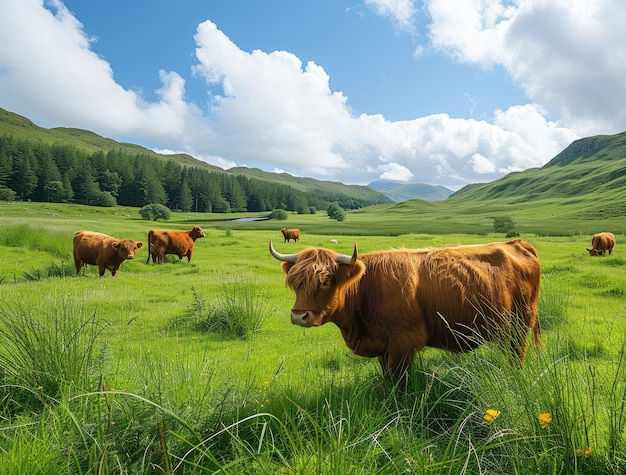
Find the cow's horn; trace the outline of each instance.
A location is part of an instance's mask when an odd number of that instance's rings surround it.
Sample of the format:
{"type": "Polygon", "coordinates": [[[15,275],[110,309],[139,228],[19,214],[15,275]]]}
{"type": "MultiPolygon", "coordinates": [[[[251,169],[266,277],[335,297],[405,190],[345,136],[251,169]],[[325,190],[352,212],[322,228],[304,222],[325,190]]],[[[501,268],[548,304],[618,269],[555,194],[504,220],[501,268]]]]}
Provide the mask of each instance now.
{"type": "Polygon", "coordinates": [[[296,254],[283,254],[279,253],[273,248],[272,239],[270,239],[269,244],[269,248],[270,252],[274,258],[281,261],[295,263],[297,260],[298,255],[296,254]]]}
{"type": "Polygon", "coordinates": [[[356,242],[354,244],[354,249],[353,254],[354,255],[350,256],[343,254],[339,254],[336,259],[336,262],[340,264],[350,265],[354,265],[356,263],[358,254],[356,242]]]}

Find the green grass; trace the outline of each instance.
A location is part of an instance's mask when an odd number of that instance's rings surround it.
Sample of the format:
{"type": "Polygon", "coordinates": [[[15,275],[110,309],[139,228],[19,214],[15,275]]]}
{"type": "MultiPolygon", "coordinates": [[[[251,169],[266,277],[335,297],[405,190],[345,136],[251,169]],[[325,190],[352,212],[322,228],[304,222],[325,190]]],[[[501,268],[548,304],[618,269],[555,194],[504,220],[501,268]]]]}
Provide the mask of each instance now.
{"type": "Polygon", "coordinates": [[[103,232],[116,237],[143,240],[154,223],[141,220],[135,208],[100,209],[71,205],[17,203],[0,205],[0,321],[0,465],[9,473],[338,473],[370,474],[375,473],[579,473],[612,474],[626,470],[626,405],[625,318],[626,261],[620,250],[625,236],[618,234],[614,256],[590,258],[585,250],[591,237],[583,232],[586,220],[566,224],[577,231],[569,233],[555,222],[555,235],[520,233],[537,248],[542,266],[541,316],[545,348],[529,348],[527,366],[519,371],[495,345],[487,345],[472,353],[458,356],[429,348],[418,355],[409,379],[396,392],[381,374],[377,362],[350,354],[335,326],[305,329],[290,324],[293,295],[284,283],[284,275],[266,248],[271,237],[280,252],[296,252],[308,245],[325,246],[350,254],[355,241],[361,252],[398,247],[423,247],[504,240],[487,229],[469,234],[458,232],[472,217],[452,214],[446,219],[412,202],[398,206],[397,213],[376,208],[348,214],[345,222],[339,224],[321,215],[289,216],[288,225],[303,229],[301,243],[283,243],[280,229],[285,222],[234,223],[212,214],[181,214],[157,226],[183,230],[199,223],[208,236],[197,241],[192,262],[171,260],[164,265],[146,264],[147,250],[140,250],[136,260],[124,262],[117,276],[100,278],[91,265],[81,277],[63,276],[55,270],[70,262],[72,234],[80,228],[103,232]],[[540,413],[551,413],[552,421],[543,429],[538,422],[540,413]],[[490,408],[501,412],[491,424],[482,418],[490,408]],[[436,223],[431,230],[411,231],[413,224],[436,223]],[[439,222],[446,222],[457,231],[441,232],[439,222]]]}

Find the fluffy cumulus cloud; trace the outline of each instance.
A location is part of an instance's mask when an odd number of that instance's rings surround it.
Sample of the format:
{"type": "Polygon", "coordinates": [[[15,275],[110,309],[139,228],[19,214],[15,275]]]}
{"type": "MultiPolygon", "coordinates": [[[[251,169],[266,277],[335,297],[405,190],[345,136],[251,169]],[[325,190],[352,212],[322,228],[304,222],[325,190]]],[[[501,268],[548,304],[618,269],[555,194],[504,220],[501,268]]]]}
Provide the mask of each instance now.
{"type": "Polygon", "coordinates": [[[411,32],[414,31],[414,21],[417,11],[417,10],[414,0],[365,0],[365,4],[371,8],[379,15],[385,17],[390,18],[394,25],[400,29],[411,32]]]}
{"type": "Polygon", "coordinates": [[[469,183],[491,181],[509,172],[543,165],[578,136],[599,133],[615,133],[626,129],[626,111],[615,91],[626,91],[626,34],[626,11],[621,0],[516,0],[425,0],[419,4],[410,0],[365,0],[366,5],[404,30],[414,30],[416,14],[428,19],[426,30],[418,34],[427,41],[421,47],[477,68],[503,67],[529,98],[528,103],[494,111],[491,118],[480,120],[456,118],[440,114],[393,122],[380,115],[353,115],[348,96],[331,89],[329,75],[320,64],[303,61],[289,51],[243,51],[209,19],[199,24],[195,33],[196,57],[193,66],[194,79],[206,83],[208,103],[197,106],[185,98],[185,79],[176,71],[160,71],[161,86],[154,101],[147,101],[140,94],[119,86],[109,62],[92,51],[90,35],[59,0],[3,0],[0,4],[0,106],[49,124],[85,128],[107,136],[130,138],[158,149],[185,152],[220,166],[247,165],[347,183],[366,183],[381,178],[437,184],[457,188],[469,183]]]}
{"type": "Polygon", "coordinates": [[[426,0],[425,4],[432,21],[429,28],[432,47],[464,63],[471,63],[487,68],[498,65],[504,67],[529,98],[578,135],[622,132],[626,127],[626,110],[615,96],[616,92],[626,88],[626,50],[619,46],[626,43],[626,5],[620,0],[599,0],[591,2],[584,0],[520,0],[513,2],[498,0],[426,0]]]}
{"type": "Polygon", "coordinates": [[[390,180],[406,182],[410,181],[414,176],[410,170],[404,166],[400,165],[396,163],[389,163],[380,166],[379,170],[381,173],[380,178],[384,180],[390,180]]]}

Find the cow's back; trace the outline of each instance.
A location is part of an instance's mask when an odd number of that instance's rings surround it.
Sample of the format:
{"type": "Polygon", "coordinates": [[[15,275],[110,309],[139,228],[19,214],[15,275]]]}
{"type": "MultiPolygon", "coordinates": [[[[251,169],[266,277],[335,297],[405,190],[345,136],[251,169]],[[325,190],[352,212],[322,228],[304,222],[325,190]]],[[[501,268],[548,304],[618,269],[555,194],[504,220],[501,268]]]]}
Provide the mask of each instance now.
{"type": "Polygon", "coordinates": [[[75,233],[73,240],[73,251],[74,259],[77,259],[83,262],[84,264],[95,265],[99,256],[106,249],[107,245],[114,239],[106,234],[82,230],[75,233]]]}
{"type": "Polygon", "coordinates": [[[194,240],[190,235],[194,231],[160,230],[150,230],[149,235],[150,254],[154,262],[157,260],[162,263],[166,254],[172,254],[176,255],[180,258],[187,256],[189,260],[194,247],[194,240]]]}
{"type": "Polygon", "coordinates": [[[520,240],[476,246],[463,246],[433,249],[385,251],[360,256],[367,269],[358,286],[358,302],[355,309],[371,340],[359,342],[364,348],[371,344],[367,356],[371,356],[391,345],[395,346],[400,353],[412,354],[414,350],[429,346],[455,351],[465,351],[475,348],[485,339],[491,339],[490,332],[500,332],[511,325],[511,314],[515,313],[524,321],[512,322],[533,329],[536,341],[540,341],[537,313],[540,273],[540,267],[536,251],[532,245],[520,240]]]}
{"type": "Polygon", "coordinates": [[[537,312],[540,278],[540,267],[536,251],[531,245],[520,240],[505,243],[496,243],[486,246],[464,246],[433,251],[425,258],[420,269],[419,300],[429,327],[428,345],[458,351],[471,349],[479,345],[483,339],[491,339],[492,335],[507,330],[520,331],[524,327],[535,329],[537,322],[537,312]],[[524,321],[513,322],[510,317],[515,314],[524,321]]]}

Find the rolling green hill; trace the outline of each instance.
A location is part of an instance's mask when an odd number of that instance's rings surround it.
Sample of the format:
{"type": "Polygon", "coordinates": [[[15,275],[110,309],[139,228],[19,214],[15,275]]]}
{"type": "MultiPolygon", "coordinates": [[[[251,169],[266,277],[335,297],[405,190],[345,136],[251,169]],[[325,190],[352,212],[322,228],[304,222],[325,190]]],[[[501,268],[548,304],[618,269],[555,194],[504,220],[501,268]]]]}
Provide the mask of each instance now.
{"type": "MultiPolygon", "coordinates": [[[[412,232],[484,233],[492,230],[493,217],[506,215],[512,217],[521,232],[547,233],[568,235],[603,230],[626,235],[626,132],[614,135],[601,135],[577,140],[542,167],[509,174],[490,183],[468,185],[442,201],[427,201],[415,199],[394,203],[380,193],[367,187],[295,177],[287,174],[268,173],[258,169],[241,167],[226,171],[186,155],[173,156],[183,163],[222,172],[288,185],[299,190],[327,196],[339,193],[355,197],[374,197],[379,204],[351,212],[346,222],[338,223],[332,232],[343,234],[362,231],[362,227],[372,221],[387,223],[385,228],[389,234],[412,232]]],[[[172,158],[132,144],[120,143],[83,130],[62,128],[42,129],[27,119],[0,109],[0,134],[11,134],[18,138],[48,142],[62,141],[91,151],[114,148],[150,154],[166,159],[172,158]]]]}
{"type": "Polygon", "coordinates": [[[626,217],[626,132],[614,135],[596,136],[577,140],[542,167],[509,174],[498,180],[487,184],[466,186],[448,198],[451,203],[470,202],[496,202],[516,207],[535,207],[542,203],[557,203],[561,209],[561,216],[587,217],[592,220],[611,218],[626,217]]]}
{"type": "Polygon", "coordinates": [[[138,145],[127,143],[121,143],[86,130],[62,127],[47,129],[38,126],[27,118],[0,108],[0,135],[11,135],[17,139],[33,141],[40,141],[47,144],[60,143],[71,145],[89,152],[116,150],[120,150],[127,153],[144,154],[167,160],[173,159],[185,166],[203,168],[213,172],[220,172],[232,175],[242,175],[248,178],[253,178],[274,183],[286,184],[300,191],[311,193],[329,201],[334,201],[340,196],[348,196],[360,201],[365,201],[373,203],[389,203],[390,199],[383,194],[365,186],[353,185],[347,185],[337,182],[315,180],[310,178],[302,178],[283,173],[279,174],[267,172],[254,168],[238,167],[227,170],[209,164],[186,154],[163,155],[138,145]]]}

